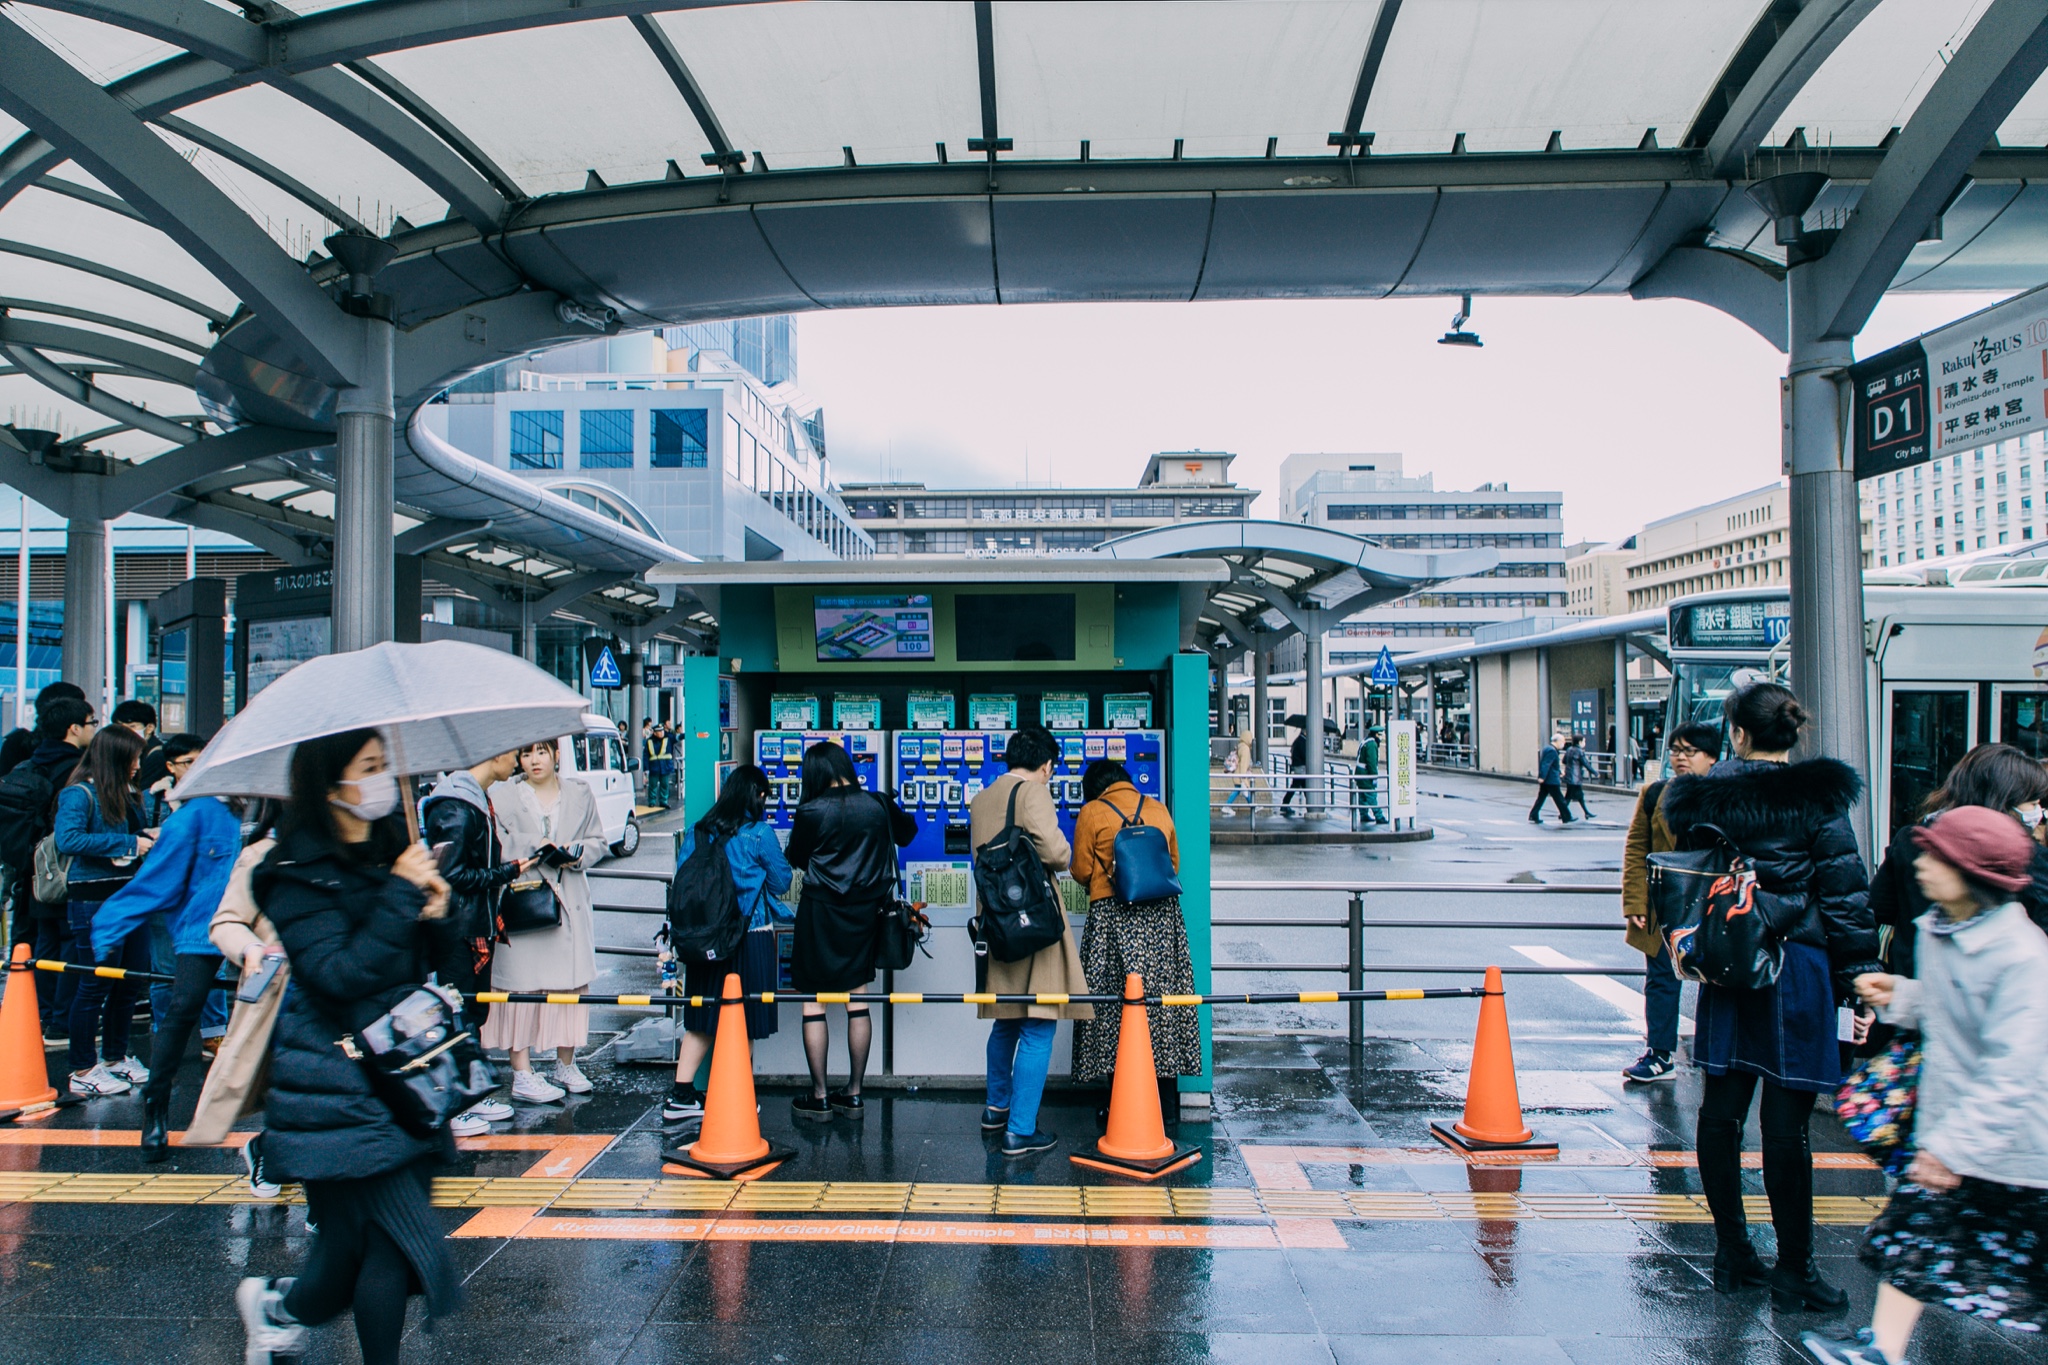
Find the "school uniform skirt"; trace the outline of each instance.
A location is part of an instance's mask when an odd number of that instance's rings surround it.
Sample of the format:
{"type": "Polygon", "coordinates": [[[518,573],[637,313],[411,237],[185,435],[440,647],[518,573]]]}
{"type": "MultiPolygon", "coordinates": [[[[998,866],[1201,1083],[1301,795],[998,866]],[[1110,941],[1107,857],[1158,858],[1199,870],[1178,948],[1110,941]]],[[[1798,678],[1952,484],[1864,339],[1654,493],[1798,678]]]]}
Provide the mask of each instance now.
{"type": "MultiPolygon", "coordinates": [[[[740,978],[742,994],[750,995],[777,990],[778,960],[777,936],[773,927],[766,926],[745,932],[734,962],[714,965],[685,964],[684,995],[709,999],[722,995],[725,977],[736,970],[740,978]]],[[[778,1006],[751,1002],[744,1005],[748,1038],[758,1040],[773,1036],[778,1030],[778,1006]]],[[[684,1005],[683,1026],[686,1031],[714,1036],[724,1009],[708,1004],[702,1006],[684,1005]]]]}

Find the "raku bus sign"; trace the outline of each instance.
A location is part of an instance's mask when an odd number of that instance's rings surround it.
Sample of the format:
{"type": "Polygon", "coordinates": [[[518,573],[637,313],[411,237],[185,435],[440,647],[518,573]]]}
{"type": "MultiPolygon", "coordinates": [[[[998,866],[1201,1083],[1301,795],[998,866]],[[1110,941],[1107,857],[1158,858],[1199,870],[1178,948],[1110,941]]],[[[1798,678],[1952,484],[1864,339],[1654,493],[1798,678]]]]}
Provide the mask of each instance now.
{"type": "Polygon", "coordinates": [[[1850,370],[1854,394],[1854,449],[1856,477],[1862,479],[1925,462],[1956,450],[1975,448],[2048,427],[2048,290],[2035,290],[1858,363],[1850,370]]]}

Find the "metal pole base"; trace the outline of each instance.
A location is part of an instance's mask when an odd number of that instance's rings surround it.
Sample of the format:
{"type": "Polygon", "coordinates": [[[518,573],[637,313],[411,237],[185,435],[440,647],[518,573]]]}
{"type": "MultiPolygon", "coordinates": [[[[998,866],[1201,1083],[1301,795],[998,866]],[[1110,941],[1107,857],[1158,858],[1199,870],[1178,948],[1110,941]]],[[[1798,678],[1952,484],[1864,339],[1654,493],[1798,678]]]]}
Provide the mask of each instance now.
{"type": "Polygon", "coordinates": [[[1470,1154],[1504,1151],[1526,1152],[1539,1154],[1559,1152],[1558,1144],[1533,1135],[1529,1139],[1519,1143],[1493,1142],[1470,1138],[1458,1133],[1453,1125],[1434,1120],[1430,1125],[1432,1135],[1457,1150],[1470,1154]]]}
{"type": "Polygon", "coordinates": [[[1155,1180],[1191,1166],[1201,1159],[1202,1154],[1198,1149],[1176,1146],[1172,1153],[1158,1159],[1142,1160],[1107,1156],[1092,1144],[1089,1148],[1069,1156],[1072,1164],[1144,1181],[1155,1180]]]}

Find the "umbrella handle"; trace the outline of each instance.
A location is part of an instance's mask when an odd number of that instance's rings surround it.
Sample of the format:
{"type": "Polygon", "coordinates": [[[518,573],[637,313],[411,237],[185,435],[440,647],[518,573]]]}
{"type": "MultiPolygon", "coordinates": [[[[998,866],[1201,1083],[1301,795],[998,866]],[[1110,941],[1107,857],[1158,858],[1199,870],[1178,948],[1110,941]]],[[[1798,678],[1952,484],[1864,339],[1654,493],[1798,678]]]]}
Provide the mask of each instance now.
{"type": "Polygon", "coordinates": [[[402,729],[394,728],[391,738],[395,769],[399,775],[400,795],[410,842],[416,844],[421,842],[421,831],[411,776],[406,767],[403,751],[402,729]]]}

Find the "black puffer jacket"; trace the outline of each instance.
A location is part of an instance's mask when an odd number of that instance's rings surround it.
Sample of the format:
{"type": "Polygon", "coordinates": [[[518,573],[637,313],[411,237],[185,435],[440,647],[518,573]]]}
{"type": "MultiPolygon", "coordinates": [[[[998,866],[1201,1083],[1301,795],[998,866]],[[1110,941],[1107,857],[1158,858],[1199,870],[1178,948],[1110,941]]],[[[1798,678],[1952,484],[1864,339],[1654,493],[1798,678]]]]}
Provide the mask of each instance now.
{"type": "Polygon", "coordinates": [[[825,893],[845,903],[877,900],[892,892],[898,877],[895,848],[916,838],[917,823],[892,797],[849,786],[832,788],[797,807],[786,851],[790,866],[805,873],[805,894],[825,893]]]}
{"type": "MultiPolygon", "coordinates": [[[[1913,836],[1914,830],[1930,823],[1932,816],[1897,832],[1869,887],[1869,903],[1876,928],[1892,930],[1885,956],[1887,971],[1908,976],[1916,975],[1917,918],[1931,907],[1918,884],[1914,865],[1921,851],[1913,836]]],[[[2031,885],[2014,895],[2034,922],[2048,932],[2048,849],[2035,843],[2030,870],[2031,885]]]]}
{"type": "Polygon", "coordinates": [[[1721,760],[1706,776],[1682,776],[1671,780],[1661,807],[1681,849],[1711,848],[1715,839],[1706,826],[1717,827],[1755,867],[1759,910],[1782,939],[1825,949],[1840,983],[1853,970],[1879,970],[1876,935],[1868,903],[1867,876],[1847,815],[1863,784],[1854,771],[1841,761],[1823,758],[1788,764],[1740,759],[1721,760]]]}
{"type": "Polygon", "coordinates": [[[265,1165],[283,1179],[302,1180],[360,1179],[394,1170],[430,1155],[453,1155],[444,1135],[419,1139],[400,1127],[373,1090],[359,1063],[347,1057],[337,1043],[346,1031],[360,1028],[383,1014],[425,979],[425,937],[419,915],[425,899],[421,890],[333,844],[299,833],[283,838],[253,874],[254,899],[276,929],[292,965],[292,977],[273,1036],[265,1140],[265,1165]]]}

